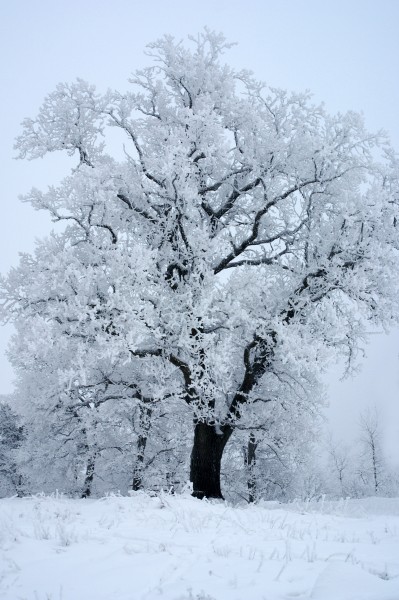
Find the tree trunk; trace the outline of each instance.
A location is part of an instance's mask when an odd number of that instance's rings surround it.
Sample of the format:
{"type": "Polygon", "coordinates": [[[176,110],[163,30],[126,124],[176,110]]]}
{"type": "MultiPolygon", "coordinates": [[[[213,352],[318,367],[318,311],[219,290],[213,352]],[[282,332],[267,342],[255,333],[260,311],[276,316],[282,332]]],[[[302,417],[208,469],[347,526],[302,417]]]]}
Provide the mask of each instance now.
{"type": "Polygon", "coordinates": [[[152,407],[144,404],[140,404],[139,409],[139,432],[137,443],[137,456],[133,471],[132,490],[137,491],[141,490],[143,486],[142,483],[144,463],[145,453],[148,438],[148,434],[151,425],[152,407]]]}
{"type": "Polygon", "coordinates": [[[144,461],[145,450],[147,442],[147,435],[139,435],[137,443],[137,456],[133,471],[132,490],[137,491],[141,490],[143,486],[142,482],[144,461]]]}
{"type": "Polygon", "coordinates": [[[202,422],[195,423],[194,434],[194,442],[191,457],[190,479],[193,485],[193,496],[200,499],[207,498],[218,498],[223,499],[220,482],[221,461],[224,448],[233,430],[225,428],[222,431],[218,432],[215,426],[202,422]]]}
{"type": "Polygon", "coordinates": [[[255,472],[256,462],[256,451],[258,443],[256,440],[255,435],[251,431],[249,438],[246,452],[245,454],[246,464],[248,471],[248,478],[247,482],[248,492],[248,499],[249,503],[255,502],[257,493],[256,486],[256,476],[255,472]]]}
{"type": "Polygon", "coordinates": [[[23,480],[23,478],[21,474],[15,474],[15,479],[13,476],[12,480],[15,486],[16,491],[17,493],[17,497],[20,498],[24,497],[23,480]]]}
{"type": "Polygon", "coordinates": [[[97,452],[88,457],[87,461],[85,479],[81,496],[81,498],[87,498],[91,496],[92,486],[95,470],[95,463],[97,456],[97,452]]]}
{"type": "Polygon", "coordinates": [[[378,494],[379,482],[378,480],[377,465],[376,450],[374,441],[373,439],[371,443],[372,455],[373,472],[374,486],[374,491],[376,495],[378,494]]]}

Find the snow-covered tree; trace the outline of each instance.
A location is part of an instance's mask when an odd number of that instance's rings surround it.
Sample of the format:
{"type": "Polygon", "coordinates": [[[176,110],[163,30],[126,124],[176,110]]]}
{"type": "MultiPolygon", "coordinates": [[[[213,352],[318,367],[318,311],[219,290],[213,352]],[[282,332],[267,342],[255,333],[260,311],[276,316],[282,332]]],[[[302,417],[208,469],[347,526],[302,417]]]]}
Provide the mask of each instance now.
{"type": "Polygon", "coordinates": [[[267,398],[258,399],[248,406],[236,426],[235,434],[224,455],[222,466],[222,476],[227,493],[231,499],[246,498],[250,503],[261,498],[276,499],[291,499],[302,496],[305,471],[309,469],[314,458],[313,451],[319,432],[321,421],[320,407],[323,396],[323,388],[311,372],[303,373],[301,379],[296,375],[294,366],[287,361],[283,372],[275,374],[265,374],[263,384],[268,392],[267,398]],[[257,405],[262,402],[262,409],[257,405]]]}
{"type": "Polygon", "coordinates": [[[399,198],[397,161],[384,136],[367,133],[359,114],[329,115],[306,94],[292,94],[259,84],[248,71],[237,72],[222,63],[222,54],[228,47],[223,36],[205,30],[187,47],[167,36],[148,46],[153,65],[134,74],[131,91],[99,94],[87,83],[60,84],[46,99],[36,118],[25,120],[17,145],[20,157],[36,158],[57,150],[78,156],[78,164],[59,186],[42,193],[34,188],[25,200],[66,226],[39,244],[34,256],[23,256],[20,266],[2,281],[3,313],[19,326],[13,359],[22,371],[37,364],[57,388],[57,403],[75,402],[78,410],[96,403],[118,402],[117,391],[124,385],[123,401],[130,396],[134,402],[143,397],[170,407],[180,400],[195,425],[190,474],[195,496],[221,497],[220,470],[223,452],[236,427],[250,414],[267,423],[267,405],[274,380],[294,379],[299,386],[333,354],[343,355],[353,363],[367,320],[388,327],[398,316],[398,239],[396,223],[399,198]],[[108,137],[109,128],[116,128],[120,135],[108,137]],[[87,385],[92,392],[81,395],[87,385]],[[115,150],[119,139],[122,151],[115,150]]]}
{"type": "Polygon", "coordinates": [[[355,476],[355,460],[351,452],[349,447],[340,440],[336,440],[330,432],[327,438],[326,448],[327,456],[326,467],[329,474],[329,490],[331,494],[337,497],[343,498],[354,495],[354,487],[353,487],[355,476]]]}
{"type": "Polygon", "coordinates": [[[0,496],[17,492],[19,495],[22,491],[23,483],[17,464],[17,452],[23,440],[24,436],[23,428],[16,415],[11,408],[8,402],[8,397],[2,396],[0,399],[0,496]]]}
{"type": "Polygon", "coordinates": [[[359,470],[359,475],[367,493],[378,495],[381,491],[382,485],[385,479],[386,471],[385,462],[382,449],[382,429],[378,412],[377,407],[375,406],[363,411],[360,417],[360,421],[359,425],[360,431],[360,436],[361,452],[359,470]]]}

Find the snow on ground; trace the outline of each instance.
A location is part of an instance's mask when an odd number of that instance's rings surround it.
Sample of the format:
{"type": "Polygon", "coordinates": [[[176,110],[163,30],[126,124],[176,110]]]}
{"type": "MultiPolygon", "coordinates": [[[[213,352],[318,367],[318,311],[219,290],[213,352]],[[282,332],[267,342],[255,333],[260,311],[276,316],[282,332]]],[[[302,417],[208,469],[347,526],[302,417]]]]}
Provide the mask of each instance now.
{"type": "Polygon", "coordinates": [[[0,599],[8,600],[198,600],[399,600],[399,499],[374,499],[280,505],[276,503],[266,503],[256,506],[234,507],[221,503],[201,501],[189,497],[160,494],[157,498],[138,493],[131,497],[109,497],[99,500],[74,500],[58,497],[13,498],[0,500],[0,599]]]}

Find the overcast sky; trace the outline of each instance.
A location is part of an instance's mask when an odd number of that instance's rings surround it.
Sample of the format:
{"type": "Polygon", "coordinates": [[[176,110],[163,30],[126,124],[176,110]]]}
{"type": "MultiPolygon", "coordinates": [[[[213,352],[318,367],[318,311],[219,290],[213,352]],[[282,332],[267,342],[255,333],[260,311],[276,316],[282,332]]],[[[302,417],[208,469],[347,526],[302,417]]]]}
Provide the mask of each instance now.
{"type": "MultiPolygon", "coordinates": [[[[55,0],[3,0],[0,5],[1,136],[0,140],[1,194],[0,274],[18,263],[18,252],[32,252],[35,238],[45,235],[52,228],[49,220],[18,200],[19,194],[25,193],[33,186],[44,188],[66,174],[68,166],[63,157],[54,156],[33,162],[13,160],[13,140],[20,132],[20,123],[24,117],[35,115],[45,95],[52,91],[57,83],[81,77],[97,85],[100,90],[110,88],[127,89],[129,74],[148,60],[143,53],[145,45],[167,32],[180,39],[198,32],[204,25],[224,33],[228,39],[239,43],[226,54],[226,61],[237,68],[249,68],[262,80],[273,86],[302,91],[309,88],[318,102],[324,101],[330,112],[352,110],[363,111],[369,130],[388,130],[395,146],[399,151],[399,0],[220,0],[192,2],[185,0],[55,0]]],[[[363,370],[355,379],[341,383],[339,368],[333,367],[328,376],[330,407],[327,413],[335,434],[350,438],[362,407],[375,403],[379,404],[386,435],[386,446],[394,462],[399,463],[399,330],[389,335],[371,335],[363,370]]],[[[5,327],[0,332],[0,394],[12,391],[12,372],[4,353],[12,327],[5,327]]]]}

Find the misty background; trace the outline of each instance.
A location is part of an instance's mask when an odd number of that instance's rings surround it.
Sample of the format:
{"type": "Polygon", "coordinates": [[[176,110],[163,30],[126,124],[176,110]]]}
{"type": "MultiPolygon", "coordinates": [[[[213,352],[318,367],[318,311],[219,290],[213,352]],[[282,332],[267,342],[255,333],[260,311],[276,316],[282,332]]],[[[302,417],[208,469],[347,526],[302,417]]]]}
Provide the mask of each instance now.
{"type": "MultiPolygon", "coordinates": [[[[69,82],[79,77],[94,83],[101,92],[109,88],[128,89],[128,77],[136,69],[145,66],[149,60],[144,53],[145,45],[166,33],[181,39],[194,35],[204,27],[223,32],[230,41],[237,42],[226,55],[226,62],[237,68],[252,69],[256,77],[272,86],[298,91],[311,90],[315,103],[324,102],[329,112],[359,111],[364,113],[366,124],[371,131],[383,129],[388,132],[395,148],[399,151],[399,86],[398,77],[399,55],[399,3],[395,0],[345,0],[320,2],[316,0],[245,0],[203,0],[195,4],[180,0],[141,2],[134,0],[60,0],[56,3],[45,0],[15,0],[12,4],[4,0],[0,4],[1,140],[0,144],[1,192],[0,273],[4,274],[18,263],[19,252],[33,252],[35,239],[47,235],[54,226],[46,215],[35,211],[17,198],[34,186],[43,189],[59,181],[76,162],[54,154],[32,162],[14,160],[13,141],[21,131],[20,123],[26,117],[35,116],[44,98],[60,82],[69,82]]],[[[354,443],[359,415],[367,406],[378,405],[385,436],[384,443],[388,458],[393,465],[399,465],[399,330],[395,329],[389,335],[371,330],[361,370],[355,377],[342,381],[343,365],[332,365],[325,378],[329,405],[325,410],[328,426],[335,436],[354,443]]],[[[0,329],[0,396],[13,390],[13,373],[4,353],[13,328],[7,326],[0,329]]]]}

